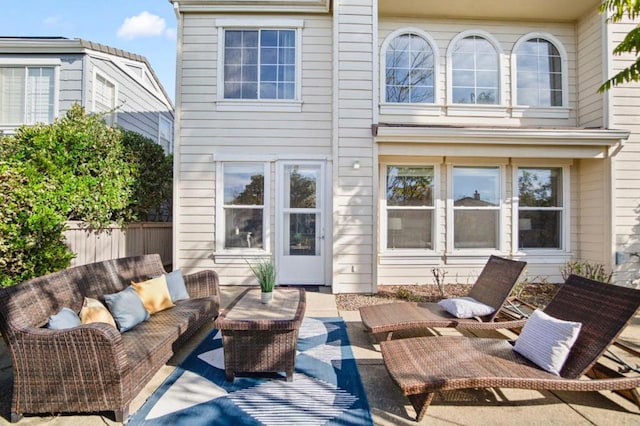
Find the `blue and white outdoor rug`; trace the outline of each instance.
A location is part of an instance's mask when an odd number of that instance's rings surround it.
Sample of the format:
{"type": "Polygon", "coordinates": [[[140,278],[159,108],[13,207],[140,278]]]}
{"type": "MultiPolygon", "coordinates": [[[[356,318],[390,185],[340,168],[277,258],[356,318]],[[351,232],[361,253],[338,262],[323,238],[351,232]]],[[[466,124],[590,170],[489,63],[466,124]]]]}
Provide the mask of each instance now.
{"type": "Polygon", "coordinates": [[[373,425],[370,409],[350,345],[344,321],[340,318],[304,318],[299,333],[294,377],[292,382],[286,382],[284,372],[273,377],[260,377],[236,376],[233,383],[225,381],[223,346],[220,332],[216,329],[205,339],[165,381],[130,419],[128,425],[288,425],[373,425]]]}

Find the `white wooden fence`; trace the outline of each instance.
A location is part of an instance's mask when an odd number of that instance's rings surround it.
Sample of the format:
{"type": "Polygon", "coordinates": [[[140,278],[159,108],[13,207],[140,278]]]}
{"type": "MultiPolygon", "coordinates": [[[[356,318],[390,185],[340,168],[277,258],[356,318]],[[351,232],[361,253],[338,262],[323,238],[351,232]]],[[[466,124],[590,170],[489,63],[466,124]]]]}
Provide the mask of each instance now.
{"type": "Polygon", "coordinates": [[[170,265],[172,261],[172,223],[164,222],[145,222],[129,224],[123,227],[113,226],[106,230],[99,233],[86,231],[82,226],[82,222],[71,221],[67,222],[68,228],[64,234],[68,247],[77,255],[71,262],[71,266],[81,265],[109,259],[155,253],[159,253],[164,265],[170,265]]]}

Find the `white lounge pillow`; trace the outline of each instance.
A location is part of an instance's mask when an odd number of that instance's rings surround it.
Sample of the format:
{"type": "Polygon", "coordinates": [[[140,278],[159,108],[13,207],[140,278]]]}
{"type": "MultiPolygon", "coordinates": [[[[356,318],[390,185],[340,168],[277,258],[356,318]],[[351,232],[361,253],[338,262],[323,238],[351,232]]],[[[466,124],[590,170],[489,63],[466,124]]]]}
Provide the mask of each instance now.
{"type": "Polygon", "coordinates": [[[515,343],[514,350],[548,372],[559,375],[573,345],[577,339],[582,323],[561,320],[550,316],[540,310],[535,310],[527,321],[515,343]]]}
{"type": "Polygon", "coordinates": [[[458,318],[469,318],[480,317],[492,314],[495,310],[494,308],[478,301],[471,297],[466,296],[466,297],[443,299],[437,303],[440,306],[452,315],[458,318]]]}

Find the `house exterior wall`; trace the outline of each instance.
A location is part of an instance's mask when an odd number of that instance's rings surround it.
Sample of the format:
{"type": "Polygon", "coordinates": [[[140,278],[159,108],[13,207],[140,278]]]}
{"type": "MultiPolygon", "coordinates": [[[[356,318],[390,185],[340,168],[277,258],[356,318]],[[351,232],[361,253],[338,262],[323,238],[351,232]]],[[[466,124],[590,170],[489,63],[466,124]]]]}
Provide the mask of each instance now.
{"type": "Polygon", "coordinates": [[[268,163],[270,214],[268,249],[256,258],[274,255],[275,211],[278,162],[283,158],[327,160],[331,171],[330,277],[327,282],[334,292],[371,292],[383,284],[434,284],[433,271],[447,271],[445,282],[472,283],[490,254],[527,260],[529,279],[562,282],[561,269],[569,259],[602,263],[607,268],[617,268],[616,281],[629,282],[637,271],[637,259],[631,253],[640,251],[636,242],[638,181],[631,172],[640,155],[635,155],[634,97],[628,89],[617,89],[605,96],[596,91],[608,71],[613,41],[624,33],[626,28],[608,27],[595,9],[576,19],[522,19],[514,8],[505,17],[467,16],[461,19],[430,15],[427,7],[414,17],[394,16],[385,1],[385,13],[379,16],[377,0],[346,0],[334,3],[329,13],[288,13],[281,15],[265,6],[263,15],[254,9],[229,13],[234,3],[212,1],[205,11],[201,2],[174,0],[186,6],[180,14],[178,105],[179,149],[176,158],[176,216],[174,264],[189,271],[213,267],[220,273],[222,284],[248,284],[253,282],[245,257],[222,253],[216,245],[220,228],[219,167],[229,161],[264,161],[268,163]],[[217,102],[220,81],[219,27],[232,20],[254,24],[276,18],[302,21],[302,103],[299,110],[273,112],[217,102]],[[433,166],[435,175],[433,247],[425,251],[387,248],[386,165],[433,166]],[[498,246],[494,249],[454,250],[452,230],[453,214],[452,173],[455,166],[498,167],[500,171],[500,212],[498,246]],[[436,94],[433,105],[388,104],[384,99],[384,52],[390,36],[405,30],[427,34],[437,53],[436,94]],[[563,170],[561,247],[541,250],[519,248],[518,167],[563,170]],[[464,105],[451,102],[449,45],[463,34],[486,34],[501,52],[499,105],[464,105]],[[513,49],[526,37],[547,37],[559,46],[563,59],[563,106],[552,108],[522,108],[515,103],[513,49]],[[627,253],[620,265],[615,266],[615,250],[627,253]]]}

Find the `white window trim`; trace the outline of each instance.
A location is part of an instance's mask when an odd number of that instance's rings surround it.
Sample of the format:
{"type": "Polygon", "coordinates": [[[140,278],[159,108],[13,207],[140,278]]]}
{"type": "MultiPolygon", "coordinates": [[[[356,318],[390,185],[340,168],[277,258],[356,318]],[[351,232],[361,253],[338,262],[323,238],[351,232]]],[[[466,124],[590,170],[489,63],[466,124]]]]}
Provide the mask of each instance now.
{"type": "Polygon", "coordinates": [[[442,111],[442,105],[440,102],[440,58],[439,48],[435,39],[424,31],[413,27],[408,27],[394,31],[387,36],[383,42],[380,49],[379,67],[380,71],[379,75],[380,97],[380,113],[394,115],[410,115],[433,116],[441,115],[442,111]],[[394,103],[386,101],[386,52],[391,41],[397,37],[406,34],[414,34],[423,38],[430,46],[433,52],[434,70],[434,103],[394,103]]]}
{"type": "Polygon", "coordinates": [[[460,159],[461,161],[447,162],[447,184],[446,239],[447,243],[446,252],[448,256],[487,256],[491,254],[497,254],[504,253],[507,247],[506,240],[506,234],[504,225],[507,219],[507,207],[509,203],[506,191],[506,163],[487,162],[475,161],[467,161],[460,159]],[[489,210],[499,210],[498,222],[498,230],[499,234],[497,239],[498,247],[494,249],[492,248],[483,248],[477,249],[473,248],[457,249],[454,246],[454,207],[453,184],[453,171],[454,167],[495,167],[499,168],[500,186],[499,206],[489,210]]]}
{"type": "MultiPolygon", "coordinates": [[[[62,63],[60,58],[0,58],[0,67],[7,67],[14,66],[18,68],[41,67],[51,67],[54,69],[53,108],[53,114],[52,121],[59,117],[60,73],[60,68],[62,63]]],[[[24,124],[24,122],[17,123],[0,123],[0,130],[6,134],[14,134],[16,128],[24,124]]],[[[23,120],[25,118],[23,113],[23,120]]]]}
{"type": "Polygon", "coordinates": [[[215,24],[218,30],[217,75],[217,96],[214,102],[217,111],[242,111],[265,112],[302,112],[302,29],[304,25],[304,20],[298,19],[256,19],[216,19],[215,24]],[[295,87],[296,98],[290,100],[268,99],[224,99],[224,45],[226,29],[248,29],[252,30],[273,29],[293,29],[296,33],[296,55],[295,64],[296,68],[295,87]]]}
{"type": "Polygon", "coordinates": [[[486,31],[477,29],[472,29],[457,34],[450,42],[447,49],[446,60],[446,90],[447,114],[453,116],[492,117],[506,117],[508,112],[505,102],[506,84],[505,80],[506,70],[504,52],[500,44],[496,38],[486,31]],[[477,36],[485,39],[492,44],[495,49],[498,56],[498,103],[494,105],[478,104],[461,104],[453,103],[452,68],[452,56],[454,48],[459,41],[470,36],[477,36]]]}
{"type": "Polygon", "coordinates": [[[431,256],[440,259],[439,252],[441,246],[440,235],[440,214],[442,207],[442,201],[440,196],[440,162],[433,161],[417,162],[395,161],[386,161],[380,163],[379,182],[379,187],[381,192],[380,201],[379,234],[379,251],[380,255],[386,258],[395,258],[399,260],[402,258],[431,256]],[[432,220],[432,249],[399,248],[391,249],[387,247],[387,202],[386,197],[387,175],[387,166],[404,166],[427,167],[433,167],[434,171],[433,192],[433,196],[434,206],[430,209],[433,213],[432,220]]]}
{"type": "Polygon", "coordinates": [[[235,160],[237,161],[216,161],[216,198],[219,202],[215,202],[215,247],[214,256],[229,256],[229,258],[243,259],[245,257],[266,256],[270,256],[271,252],[270,249],[271,245],[270,224],[271,208],[270,204],[271,196],[270,188],[271,174],[271,163],[263,161],[235,160]],[[233,163],[249,163],[252,162],[263,165],[264,181],[263,227],[263,248],[225,248],[225,225],[224,202],[224,164],[233,163]]]}
{"type": "Polygon", "coordinates": [[[552,160],[548,161],[542,160],[531,160],[524,159],[512,162],[512,186],[513,200],[511,213],[512,217],[512,252],[518,255],[537,256],[569,256],[571,251],[571,213],[571,207],[570,203],[571,195],[571,182],[570,177],[571,167],[571,162],[564,160],[552,160]],[[519,215],[519,201],[518,172],[519,168],[528,168],[539,167],[541,168],[550,167],[562,168],[563,177],[562,222],[561,248],[557,249],[539,249],[535,248],[519,249],[518,221],[516,220],[519,215]]]}
{"type": "Polygon", "coordinates": [[[562,42],[557,38],[551,34],[544,32],[531,32],[519,38],[514,45],[511,54],[511,100],[512,106],[511,113],[512,117],[517,118],[529,117],[534,118],[550,118],[565,119],[569,117],[570,110],[568,106],[568,65],[567,52],[562,42]],[[538,38],[543,39],[553,44],[559,52],[561,58],[562,98],[562,105],[546,107],[519,105],[517,103],[517,51],[520,45],[533,38],[538,38]]]}
{"type": "Polygon", "coordinates": [[[119,87],[117,81],[114,80],[108,77],[107,74],[94,67],[92,81],[93,82],[92,89],[92,100],[91,111],[94,113],[103,113],[103,111],[96,111],[96,100],[97,78],[99,76],[109,83],[114,85],[114,109],[112,113],[107,115],[113,115],[113,121],[112,126],[118,123],[118,104],[119,87]]]}
{"type": "Polygon", "coordinates": [[[167,153],[173,153],[174,147],[174,129],[172,120],[171,120],[166,117],[161,112],[157,114],[159,118],[158,123],[158,144],[162,145],[161,128],[163,122],[169,125],[169,141],[167,149],[167,153]]]}

